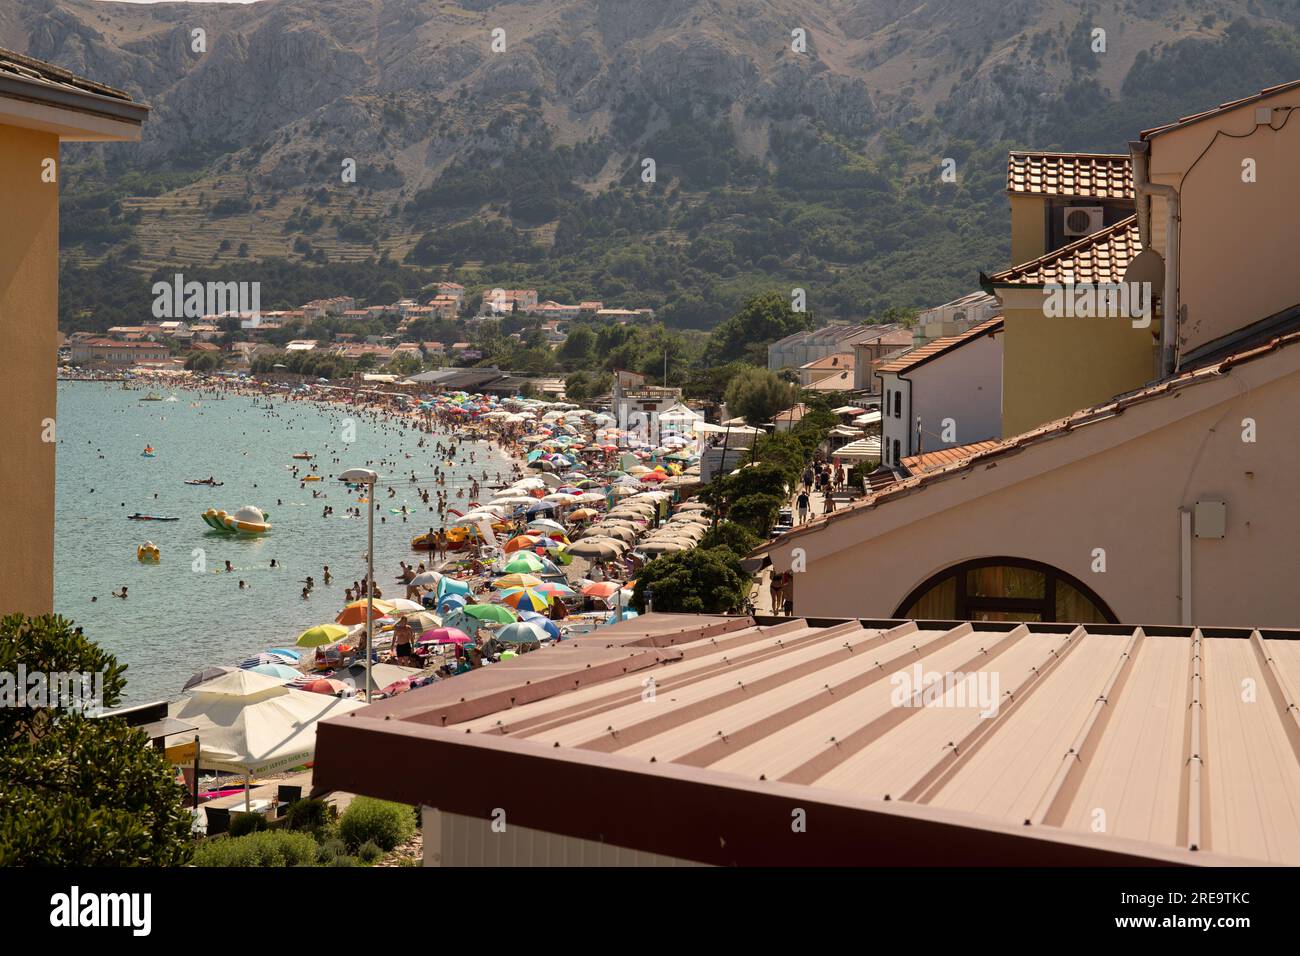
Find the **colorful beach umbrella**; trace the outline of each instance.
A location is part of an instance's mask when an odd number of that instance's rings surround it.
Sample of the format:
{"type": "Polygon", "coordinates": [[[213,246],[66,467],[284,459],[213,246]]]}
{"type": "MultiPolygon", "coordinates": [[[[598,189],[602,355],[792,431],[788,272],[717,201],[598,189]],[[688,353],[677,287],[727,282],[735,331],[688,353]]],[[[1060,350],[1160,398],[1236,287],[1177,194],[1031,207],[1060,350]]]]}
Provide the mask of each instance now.
{"type": "Polygon", "coordinates": [[[540,613],[529,611],[520,611],[521,620],[531,623],[543,629],[555,640],[560,640],[563,635],[558,625],[540,613]]]}
{"type": "Polygon", "coordinates": [[[318,678],[299,685],[300,689],[310,692],[328,694],[332,695],[344,692],[350,689],[348,685],[339,680],[326,678],[318,678]]]}
{"type": "Polygon", "coordinates": [[[540,536],[528,535],[519,535],[507,541],[502,550],[506,553],[535,548],[544,539],[540,536]]]}
{"type": "Polygon", "coordinates": [[[501,602],[522,611],[538,611],[548,606],[551,599],[547,595],[532,588],[521,587],[511,589],[502,593],[501,602]]]}
{"type": "Polygon", "coordinates": [[[497,578],[493,583],[493,587],[501,590],[519,588],[532,588],[541,584],[542,580],[533,574],[523,573],[513,573],[497,578]]]}

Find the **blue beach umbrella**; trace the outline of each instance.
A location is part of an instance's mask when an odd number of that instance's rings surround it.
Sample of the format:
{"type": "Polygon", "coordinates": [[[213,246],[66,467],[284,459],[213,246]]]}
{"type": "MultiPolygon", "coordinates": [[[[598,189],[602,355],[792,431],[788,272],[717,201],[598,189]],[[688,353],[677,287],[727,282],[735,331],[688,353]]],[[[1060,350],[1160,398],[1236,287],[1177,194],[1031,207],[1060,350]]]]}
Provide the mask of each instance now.
{"type": "Polygon", "coordinates": [[[301,661],[301,653],[292,649],[284,648],[271,648],[268,653],[281,656],[293,661],[301,661]]]}
{"type": "Polygon", "coordinates": [[[469,593],[470,587],[468,583],[446,576],[439,581],[438,588],[438,595],[440,600],[450,594],[456,594],[465,595],[469,593]]]}
{"type": "Polygon", "coordinates": [[[266,675],[287,681],[292,681],[300,676],[300,672],[295,669],[282,664],[268,664],[258,665],[248,669],[253,672],[266,675]]]}
{"type": "Polygon", "coordinates": [[[533,611],[524,610],[520,612],[522,620],[540,627],[544,630],[554,639],[559,640],[561,637],[561,631],[557,624],[541,614],[533,611]]]}

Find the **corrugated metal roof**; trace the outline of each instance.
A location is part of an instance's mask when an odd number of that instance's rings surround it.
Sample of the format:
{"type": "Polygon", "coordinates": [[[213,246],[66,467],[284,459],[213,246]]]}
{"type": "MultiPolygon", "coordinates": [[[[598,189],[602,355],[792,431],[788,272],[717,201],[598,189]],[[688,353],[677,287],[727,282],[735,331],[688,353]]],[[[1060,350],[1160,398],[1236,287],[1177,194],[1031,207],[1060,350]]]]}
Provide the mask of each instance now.
{"type": "Polygon", "coordinates": [[[1127,154],[1068,153],[1031,151],[1014,151],[1009,153],[1008,164],[1007,191],[1014,194],[1088,198],[1133,200],[1135,196],[1130,158],[1127,154]]]}
{"type": "MultiPolygon", "coordinates": [[[[671,654],[657,651],[659,663],[447,725],[445,741],[473,746],[485,735],[528,743],[539,759],[565,760],[570,751],[608,755],[612,771],[673,773],[672,767],[690,767],[713,789],[773,782],[809,788],[809,798],[836,794],[955,812],[972,826],[1023,826],[1055,839],[1092,841],[1097,835],[1145,844],[1152,859],[1181,848],[1276,864],[1300,864],[1300,727],[1294,691],[1300,684],[1300,632],[953,622],[791,621],[718,633],[718,618],[700,618],[695,629],[675,629],[671,654]],[[963,674],[971,681],[925,697],[925,682],[963,674]]],[[[435,725],[456,690],[452,681],[400,698],[404,719],[435,725]]],[[[641,637],[661,644],[665,633],[652,615],[641,620],[641,637]]],[[[634,620],[617,633],[624,642],[638,639],[634,620]]],[[[566,656],[563,646],[519,658],[566,656]]],[[[359,715],[385,719],[384,702],[359,715]]],[[[511,665],[495,665],[499,680],[511,665]]]]}
{"type": "Polygon", "coordinates": [[[1050,283],[1117,283],[1122,281],[1128,265],[1142,250],[1136,216],[1130,216],[1097,232],[1036,259],[988,277],[988,281],[994,286],[1038,286],[1050,283]]]}
{"type": "Polygon", "coordinates": [[[996,316],[957,335],[939,338],[909,351],[900,357],[882,365],[877,369],[877,373],[888,373],[901,374],[955,349],[986,334],[996,333],[1003,328],[1004,320],[1002,316],[996,316]]]}

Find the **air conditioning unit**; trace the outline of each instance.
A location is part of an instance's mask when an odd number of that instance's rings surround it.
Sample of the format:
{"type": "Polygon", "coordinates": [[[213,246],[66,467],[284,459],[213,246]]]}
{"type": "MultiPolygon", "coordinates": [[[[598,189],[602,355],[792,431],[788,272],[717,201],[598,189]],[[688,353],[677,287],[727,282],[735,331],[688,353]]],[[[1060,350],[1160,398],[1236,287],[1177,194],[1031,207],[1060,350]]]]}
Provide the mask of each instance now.
{"type": "Polygon", "coordinates": [[[1063,208],[1063,236],[1076,238],[1086,236],[1101,230],[1104,225],[1104,208],[1100,206],[1076,206],[1063,208]]]}

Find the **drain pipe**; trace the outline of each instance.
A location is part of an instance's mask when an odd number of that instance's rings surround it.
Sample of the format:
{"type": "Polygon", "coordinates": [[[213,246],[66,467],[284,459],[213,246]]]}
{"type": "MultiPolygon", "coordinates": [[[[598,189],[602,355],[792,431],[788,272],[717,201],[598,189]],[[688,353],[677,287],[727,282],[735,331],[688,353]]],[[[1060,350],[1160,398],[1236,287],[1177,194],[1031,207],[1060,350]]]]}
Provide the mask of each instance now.
{"type": "Polygon", "coordinates": [[[1192,605],[1192,560],[1191,556],[1193,533],[1193,512],[1185,508],[1180,510],[1180,544],[1179,548],[1180,558],[1180,588],[1181,596],[1180,621],[1183,626],[1193,626],[1192,605]]]}
{"type": "Polygon", "coordinates": [[[1174,373],[1179,315],[1179,242],[1181,213],[1179,193],[1173,186],[1150,182],[1148,168],[1150,145],[1148,141],[1131,141],[1128,145],[1131,159],[1135,191],[1139,199],[1136,205],[1140,233],[1144,247],[1151,249],[1150,202],[1152,196],[1164,198],[1167,204],[1167,218],[1164,288],[1162,294],[1163,318],[1161,328],[1160,363],[1158,378],[1162,379],[1174,373]]]}

